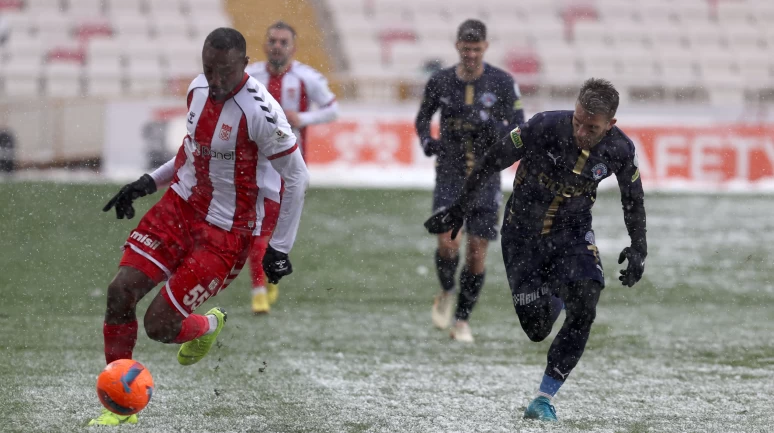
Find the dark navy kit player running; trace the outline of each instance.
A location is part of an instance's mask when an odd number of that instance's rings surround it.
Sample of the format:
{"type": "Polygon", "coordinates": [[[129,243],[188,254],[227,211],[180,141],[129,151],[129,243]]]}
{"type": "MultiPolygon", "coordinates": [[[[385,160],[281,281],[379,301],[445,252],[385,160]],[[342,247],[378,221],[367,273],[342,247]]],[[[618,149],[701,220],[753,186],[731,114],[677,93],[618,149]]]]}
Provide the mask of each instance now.
{"type": "Polygon", "coordinates": [[[435,213],[425,224],[431,233],[451,232],[455,236],[469,215],[478,192],[484,189],[491,176],[519,161],[511,196],[505,208],[502,232],[502,253],[515,309],[523,329],[531,341],[541,341],[548,337],[563,307],[567,317],[549,349],[547,364],[537,397],[531,403],[524,414],[525,418],[556,421],[556,413],[550,401],[579,361],[589,337],[604,279],[592,228],[591,209],[595,201],[599,182],[615,173],[621,194],[625,224],[632,243],[620,253],[618,263],[629,262],[619,278],[623,285],[632,286],[642,277],[647,249],[644,197],[634,144],[614,123],[619,99],[617,92],[609,81],[591,78],[583,84],[574,111],[540,112],[519,128],[514,129],[490,148],[468,177],[460,198],[452,205],[435,213]]]}
{"type": "MultiPolygon", "coordinates": [[[[488,146],[524,120],[518,89],[510,74],[483,62],[483,56],[488,46],[485,24],[477,20],[468,20],[459,25],[456,46],[461,61],[454,66],[439,71],[432,76],[426,86],[423,100],[416,121],[416,129],[426,156],[436,156],[436,183],[433,199],[433,210],[451,206],[461,193],[464,182],[477,160],[483,156],[488,146]],[[440,139],[433,138],[430,133],[431,117],[440,109],[440,139]]],[[[455,313],[455,276],[459,260],[460,241],[451,238],[450,233],[439,233],[435,262],[442,289],[435,299],[432,311],[433,324],[437,327],[446,330],[451,324],[452,312],[457,318],[451,334],[457,341],[472,342],[473,338],[468,322],[470,313],[477,301],[485,276],[484,266],[488,242],[497,238],[498,209],[501,202],[500,176],[493,176],[485,182],[466,220],[467,243],[465,265],[460,275],[460,292],[455,313]]]]}

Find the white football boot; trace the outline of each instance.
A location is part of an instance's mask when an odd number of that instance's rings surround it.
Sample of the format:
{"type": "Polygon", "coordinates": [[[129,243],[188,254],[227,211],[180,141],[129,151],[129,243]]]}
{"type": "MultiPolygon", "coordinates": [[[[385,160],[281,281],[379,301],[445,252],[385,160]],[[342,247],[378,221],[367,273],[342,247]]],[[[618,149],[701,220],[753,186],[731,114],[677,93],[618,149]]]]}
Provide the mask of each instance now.
{"type": "Polygon", "coordinates": [[[474,343],[474,338],[472,334],[471,329],[467,321],[457,321],[451,329],[450,333],[450,337],[454,340],[465,343],[474,343]]]}
{"type": "Polygon", "coordinates": [[[435,296],[432,311],[432,321],[434,326],[439,329],[447,329],[450,327],[452,318],[456,304],[456,292],[452,291],[447,292],[442,290],[438,295],[435,296]]]}

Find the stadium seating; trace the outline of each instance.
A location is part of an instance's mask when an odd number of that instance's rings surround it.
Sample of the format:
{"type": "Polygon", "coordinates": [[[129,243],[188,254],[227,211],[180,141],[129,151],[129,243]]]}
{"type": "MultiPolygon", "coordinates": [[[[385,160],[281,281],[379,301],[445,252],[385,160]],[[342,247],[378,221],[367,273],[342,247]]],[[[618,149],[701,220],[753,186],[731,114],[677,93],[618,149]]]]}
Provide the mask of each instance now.
{"type": "MultiPolygon", "coordinates": [[[[450,66],[458,60],[454,45],[456,26],[466,18],[481,18],[489,27],[490,48],[486,56],[488,62],[512,71],[525,92],[551,97],[572,94],[577,85],[591,75],[608,77],[621,87],[625,98],[724,103],[756,102],[774,95],[774,1],[752,0],[541,0],[483,0],[471,3],[467,0],[328,0],[321,2],[325,15],[320,24],[333,34],[342,71],[331,78],[357,90],[351,94],[367,99],[397,99],[419,95],[404,88],[420,88],[427,78],[426,65],[434,60],[450,66]]],[[[178,87],[169,84],[188,80],[199,69],[201,40],[212,28],[232,23],[225,11],[225,0],[5,0],[0,9],[1,16],[11,31],[9,40],[0,48],[0,97],[56,96],[91,96],[100,97],[157,95],[178,87]]]]}
{"type": "Polygon", "coordinates": [[[490,49],[486,56],[490,63],[509,69],[532,91],[549,95],[562,94],[568,87],[575,88],[585,78],[593,75],[607,77],[624,89],[624,96],[660,98],[678,101],[687,100],[738,103],[757,100],[774,89],[774,2],[759,0],[649,0],[645,3],[626,0],[519,0],[484,0],[473,3],[455,0],[394,0],[387,2],[367,0],[328,0],[326,4],[334,29],[342,43],[348,67],[347,76],[354,82],[365,81],[377,75],[383,80],[424,82],[422,67],[429,59],[440,59],[446,65],[454,64],[457,57],[453,47],[455,27],[466,18],[481,18],[490,28],[490,49]],[[417,38],[397,42],[384,35],[413,32],[417,38]],[[523,61],[512,61],[515,52],[522,52],[523,61]],[[525,62],[531,65],[536,67],[523,68],[525,62]]]}
{"type": "Polygon", "coordinates": [[[201,42],[205,35],[215,27],[231,25],[221,0],[26,0],[15,2],[4,2],[0,14],[11,30],[9,39],[0,49],[0,97],[19,98],[46,96],[67,98],[85,96],[105,97],[161,95],[170,88],[169,83],[191,78],[200,71],[201,42]]]}

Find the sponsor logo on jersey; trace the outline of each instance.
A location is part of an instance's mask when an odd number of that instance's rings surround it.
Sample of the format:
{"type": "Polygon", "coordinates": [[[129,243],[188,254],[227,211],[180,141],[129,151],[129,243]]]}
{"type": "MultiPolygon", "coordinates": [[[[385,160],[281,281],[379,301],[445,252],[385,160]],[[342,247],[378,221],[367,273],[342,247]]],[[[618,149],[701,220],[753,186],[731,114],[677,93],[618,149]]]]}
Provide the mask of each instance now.
{"type": "Polygon", "coordinates": [[[520,293],[513,296],[514,302],[517,305],[526,305],[531,303],[543,296],[550,294],[550,289],[548,285],[544,283],[541,287],[534,291],[529,293],[520,293]]]}
{"type": "Polygon", "coordinates": [[[224,141],[228,141],[229,140],[232,129],[232,127],[224,123],[221,128],[219,135],[219,138],[224,141]]]}
{"type": "Polygon", "coordinates": [[[497,96],[493,93],[489,92],[484,92],[479,99],[479,100],[485,107],[490,108],[495,104],[497,100],[497,96]]]}
{"type": "Polygon", "coordinates": [[[592,175],[595,180],[599,180],[607,175],[608,171],[607,166],[602,163],[597,163],[592,169],[592,175]]]}
{"type": "Polygon", "coordinates": [[[130,235],[130,239],[136,240],[139,244],[144,245],[148,247],[153,250],[155,250],[161,245],[161,241],[158,241],[153,239],[147,235],[144,235],[134,230],[130,235]]]}
{"type": "Polygon", "coordinates": [[[510,133],[510,137],[513,143],[516,148],[521,148],[524,144],[520,136],[521,131],[519,127],[515,127],[510,133]]]}
{"type": "Polygon", "coordinates": [[[186,145],[194,156],[199,157],[206,157],[208,156],[212,159],[223,160],[230,161],[235,160],[235,151],[221,152],[214,150],[207,146],[203,146],[194,140],[188,137],[186,141],[186,145]]]}
{"type": "Polygon", "coordinates": [[[549,175],[542,171],[537,178],[538,183],[542,186],[552,191],[556,195],[561,195],[568,198],[573,197],[580,196],[593,191],[596,189],[596,183],[592,181],[585,181],[578,177],[577,178],[577,185],[572,185],[564,183],[560,180],[559,181],[552,179],[549,175]]]}
{"type": "Polygon", "coordinates": [[[190,111],[188,115],[188,122],[189,124],[193,124],[193,120],[196,115],[196,113],[192,111],[190,111]]]}

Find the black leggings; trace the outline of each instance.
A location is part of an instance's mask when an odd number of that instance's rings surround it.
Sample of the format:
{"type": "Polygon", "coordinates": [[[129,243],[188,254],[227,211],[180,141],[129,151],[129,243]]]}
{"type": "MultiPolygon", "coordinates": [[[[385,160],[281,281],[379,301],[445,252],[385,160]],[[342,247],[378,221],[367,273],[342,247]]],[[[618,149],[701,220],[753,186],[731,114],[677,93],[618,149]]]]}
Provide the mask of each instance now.
{"type": "MultiPolygon", "coordinates": [[[[584,280],[563,285],[558,288],[559,297],[564,301],[566,314],[566,318],[561,329],[555,338],[548,352],[548,361],[545,374],[563,382],[577,364],[584,351],[596,313],[596,308],[602,288],[602,284],[594,280],[584,280]]],[[[550,301],[551,296],[542,295],[539,300],[523,305],[514,304],[518,316],[523,329],[531,341],[542,341],[551,333],[553,325],[552,317],[556,317],[557,312],[551,310],[557,308],[556,303],[550,301]]],[[[555,290],[545,290],[550,293],[555,290]]]]}

